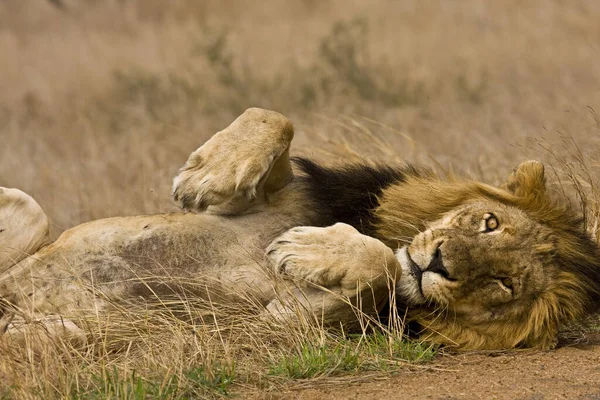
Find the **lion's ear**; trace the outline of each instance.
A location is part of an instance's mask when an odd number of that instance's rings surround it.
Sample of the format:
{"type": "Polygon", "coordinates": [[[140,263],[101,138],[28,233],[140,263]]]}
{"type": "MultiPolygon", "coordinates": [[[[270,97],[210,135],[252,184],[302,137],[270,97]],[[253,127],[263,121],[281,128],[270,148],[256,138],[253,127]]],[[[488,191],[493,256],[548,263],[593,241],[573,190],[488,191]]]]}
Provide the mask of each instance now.
{"type": "Polygon", "coordinates": [[[546,182],[543,164],[538,161],[530,160],[521,163],[516,167],[506,181],[501,187],[516,196],[521,197],[531,197],[535,198],[544,196],[546,191],[546,182]]]}

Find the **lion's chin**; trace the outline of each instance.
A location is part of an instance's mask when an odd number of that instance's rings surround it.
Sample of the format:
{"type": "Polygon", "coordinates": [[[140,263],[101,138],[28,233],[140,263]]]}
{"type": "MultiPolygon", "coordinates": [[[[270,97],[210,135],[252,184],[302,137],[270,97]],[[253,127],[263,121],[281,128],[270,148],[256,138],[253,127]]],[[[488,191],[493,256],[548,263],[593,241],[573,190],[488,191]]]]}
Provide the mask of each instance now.
{"type": "Polygon", "coordinates": [[[396,257],[400,263],[402,270],[401,278],[396,285],[396,289],[398,296],[408,304],[411,305],[418,305],[426,303],[427,301],[422,292],[420,280],[420,270],[408,253],[408,246],[404,246],[396,251],[396,257]]]}

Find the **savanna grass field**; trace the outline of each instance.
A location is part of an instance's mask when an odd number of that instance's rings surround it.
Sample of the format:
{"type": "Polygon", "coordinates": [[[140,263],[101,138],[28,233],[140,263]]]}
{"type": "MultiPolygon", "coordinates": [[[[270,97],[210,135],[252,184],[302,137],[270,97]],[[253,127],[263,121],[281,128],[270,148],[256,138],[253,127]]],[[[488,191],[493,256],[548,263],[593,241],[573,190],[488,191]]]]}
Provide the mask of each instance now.
{"type": "MultiPolygon", "coordinates": [[[[68,228],[98,218],[178,211],[170,196],[172,179],[190,153],[252,105],[279,111],[293,120],[296,131],[291,153],[312,157],[329,164],[358,159],[390,163],[412,162],[497,185],[524,159],[544,161],[550,186],[583,211],[590,234],[598,237],[600,213],[600,2],[589,0],[416,1],[270,0],[255,2],[228,0],[1,0],[0,5],[0,186],[19,188],[36,198],[50,218],[53,239],[68,228]]],[[[403,337],[401,322],[359,334],[335,333],[300,321],[294,326],[258,318],[252,309],[210,309],[191,300],[182,306],[190,319],[174,315],[169,309],[141,312],[124,309],[106,321],[90,321],[91,338],[83,349],[65,340],[32,337],[21,346],[0,337],[0,399],[105,398],[114,399],[236,397],[295,397],[308,388],[376,380],[383,382],[407,371],[436,370],[453,352],[403,337]]],[[[592,316],[588,323],[563,333],[568,347],[600,332],[600,319],[592,316]]],[[[388,383],[402,388],[402,379],[388,383]]]]}

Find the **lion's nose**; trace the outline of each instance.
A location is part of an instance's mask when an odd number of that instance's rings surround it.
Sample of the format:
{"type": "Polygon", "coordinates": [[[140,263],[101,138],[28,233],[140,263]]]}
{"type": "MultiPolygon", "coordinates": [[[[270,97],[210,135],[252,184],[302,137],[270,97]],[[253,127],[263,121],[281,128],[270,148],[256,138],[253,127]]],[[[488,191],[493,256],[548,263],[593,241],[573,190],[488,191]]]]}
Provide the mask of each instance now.
{"type": "Polygon", "coordinates": [[[443,264],[443,259],[442,252],[439,245],[435,251],[433,257],[424,272],[432,272],[437,273],[447,279],[451,279],[448,271],[443,264]]]}

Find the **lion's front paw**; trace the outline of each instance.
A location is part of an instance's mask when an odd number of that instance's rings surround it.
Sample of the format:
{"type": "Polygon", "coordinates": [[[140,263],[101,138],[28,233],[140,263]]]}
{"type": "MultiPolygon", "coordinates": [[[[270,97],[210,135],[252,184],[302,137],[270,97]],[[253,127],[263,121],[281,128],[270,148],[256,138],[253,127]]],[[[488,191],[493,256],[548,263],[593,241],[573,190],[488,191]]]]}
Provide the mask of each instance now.
{"type": "Polygon", "coordinates": [[[277,272],[283,273],[295,279],[307,281],[327,288],[340,287],[345,290],[355,290],[362,284],[369,284],[374,280],[381,280],[398,279],[401,270],[392,250],[376,239],[361,234],[354,228],[346,224],[339,223],[326,228],[308,227],[299,227],[291,229],[273,241],[267,249],[267,254],[277,272]]]}
{"type": "Polygon", "coordinates": [[[224,130],[216,134],[201,147],[191,154],[188,160],[174,180],[173,187],[173,198],[185,210],[204,211],[209,205],[219,205],[235,199],[250,200],[256,196],[258,188],[268,177],[272,170],[279,169],[276,174],[270,174],[282,181],[271,184],[278,189],[292,175],[287,158],[279,164],[276,162],[288,148],[293,136],[293,128],[291,122],[281,114],[271,111],[259,109],[249,109],[224,130]]]}

